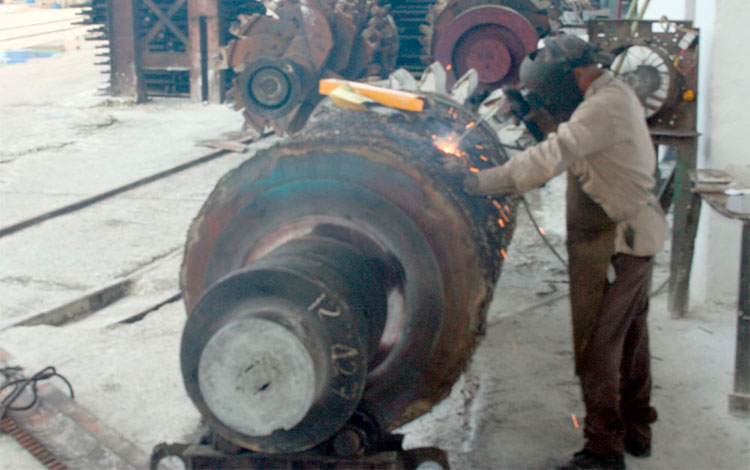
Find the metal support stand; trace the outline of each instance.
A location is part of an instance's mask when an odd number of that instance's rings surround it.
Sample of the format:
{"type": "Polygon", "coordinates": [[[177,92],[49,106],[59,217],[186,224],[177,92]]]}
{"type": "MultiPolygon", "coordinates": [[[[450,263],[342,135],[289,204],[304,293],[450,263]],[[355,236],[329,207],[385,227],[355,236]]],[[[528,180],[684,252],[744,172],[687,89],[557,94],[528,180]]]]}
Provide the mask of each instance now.
{"type": "Polygon", "coordinates": [[[698,134],[694,133],[681,135],[661,132],[653,132],[652,136],[656,145],[667,145],[675,148],[677,160],[672,191],[673,216],[672,245],[670,263],[670,275],[668,291],[668,308],[673,318],[682,318],[689,308],[689,298],[688,294],[695,242],[700,214],[700,196],[691,191],[691,182],[688,173],[696,168],[698,134]]]}
{"type": "Polygon", "coordinates": [[[734,386],[733,392],[729,396],[729,412],[747,417],[750,412],[750,221],[744,221],[742,230],[740,268],[737,333],[735,363],[734,386]]]}
{"type": "MultiPolygon", "coordinates": [[[[750,414],[750,214],[746,213],[734,212],[727,207],[728,197],[724,192],[723,186],[713,187],[706,186],[700,187],[701,174],[709,173],[714,170],[695,170],[688,175],[697,185],[692,191],[697,194],[715,210],[722,215],[742,222],[742,230],[740,256],[740,270],[738,294],[738,305],[735,362],[733,391],[729,396],[729,412],[747,418],[750,414]]],[[[743,179],[727,174],[735,181],[743,179]]]]}
{"type": "Polygon", "coordinates": [[[149,468],[153,470],[170,467],[183,468],[192,470],[203,469],[319,469],[372,470],[413,470],[420,468],[435,470],[450,469],[446,452],[434,447],[403,450],[401,446],[402,435],[389,435],[373,451],[346,456],[336,455],[335,448],[330,452],[322,452],[318,449],[296,453],[266,454],[237,448],[233,449],[203,441],[199,444],[160,444],[155,447],[152,454],[149,468]]]}

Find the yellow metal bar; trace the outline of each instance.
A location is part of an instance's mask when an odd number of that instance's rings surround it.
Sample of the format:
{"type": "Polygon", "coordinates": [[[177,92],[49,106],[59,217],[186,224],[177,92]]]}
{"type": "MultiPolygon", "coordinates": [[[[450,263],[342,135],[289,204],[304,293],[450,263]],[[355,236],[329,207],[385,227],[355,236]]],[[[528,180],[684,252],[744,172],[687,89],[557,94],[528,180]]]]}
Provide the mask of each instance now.
{"type": "Polygon", "coordinates": [[[341,86],[346,85],[350,86],[354,91],[375,101],[385,106],[411,111],[420,112],[424,109],[424,100],[419,94],[399,90],[395,90],[358,82],[335,79],[322,79],[319,83],[319,93],[322,95],[328,95],[341,86]]]}

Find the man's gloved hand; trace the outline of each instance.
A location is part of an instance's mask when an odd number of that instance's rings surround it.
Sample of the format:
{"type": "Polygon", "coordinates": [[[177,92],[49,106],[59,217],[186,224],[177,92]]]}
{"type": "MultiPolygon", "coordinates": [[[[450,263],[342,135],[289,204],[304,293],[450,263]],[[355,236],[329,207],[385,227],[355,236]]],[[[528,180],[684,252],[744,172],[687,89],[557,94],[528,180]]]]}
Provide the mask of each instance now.
{"type": "Polygon", "coordinates": [[[501,165],[466,175],[463,182],[463,187],[465,192],[472,195],[495,195],[512,193],[516,193],[515,185],[506,165],[501,165]]]}
{"type": "MultiPolygon", "coordinates": [[[[538,109],[533,109],[523,117],[523,121],[526,123],[527,127],[531,124],[535,124],[538,128],[542,136],[546,136],[557,129],[557,124],[546,109],[538,109]]],[[[540,136],[535,136],[539,141],[540,136]]]]}
{"type": "Polygon", "coordinates": [[[466,193],[472,195],[481,195],[480,188],[480,183],[478,175],[482,173],[470,173],[466,175],[463,181],[463,188],[466,193]]]}
{"type": "Polygon", "coordinates": [[[469,170],[469,164],[463,159],[451,154],[445,154],[440,157],[440,162],[446,172],[459,177],[463,177],[462,185],[463,189],[467,194],[474,195],[485,195],[511,193],[515,192],[515,188],[512,180],[503,166],[498,166],[474,173],[469,170]]]}

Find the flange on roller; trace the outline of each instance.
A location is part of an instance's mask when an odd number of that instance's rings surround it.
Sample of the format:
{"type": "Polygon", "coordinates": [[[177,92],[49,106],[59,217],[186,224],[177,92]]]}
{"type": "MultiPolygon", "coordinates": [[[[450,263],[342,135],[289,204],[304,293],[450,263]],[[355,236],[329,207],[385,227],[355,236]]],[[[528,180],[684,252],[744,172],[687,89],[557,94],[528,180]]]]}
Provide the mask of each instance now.
{"type": "Polygon", "coordinates": [[[507,160],[495,132],[449,96],[426,93],[424,112],[415,113],[377,106],[366,112],[341,109],[325,100],[302,131],[258,153],[221,179],[190,228],[181,274],[181,284],[189,316],[182,339],[182,371],[188,394],[214,431],[236,445],[259,452],[274,453],[304,451],[333,438],[352,416],[367,416],[385,433],[427,412],[447,395],[467,364],[483,328],[487,310],[514,225],[515,204],[512,200],[470,197],[461,188],[463,176],[444,171],[442,158],[460,158],[472,172],[507,160]],[[468,128],[475,128],[450,149],[451,156],[438,149],[438,140],[456,138],[468,128]]]}

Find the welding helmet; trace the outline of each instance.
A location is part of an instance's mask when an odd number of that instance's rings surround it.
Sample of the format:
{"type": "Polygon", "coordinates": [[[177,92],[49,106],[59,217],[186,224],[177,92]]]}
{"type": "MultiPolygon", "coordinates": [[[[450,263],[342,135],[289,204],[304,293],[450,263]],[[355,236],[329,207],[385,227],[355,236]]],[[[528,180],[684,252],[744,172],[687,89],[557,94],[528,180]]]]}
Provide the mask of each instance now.
{"type": "Polygon", "coordinates": [[[519,73],[522,85],[535,94],[541,104],[549,113],[556,122],[560,123],[568,120],[577,106],[582,102],[583,98],[573,71],[575,67],[590,65],[596,63],[598,56],[595,48],[577,36],[563,34],[545,39],[544,47],[533,52],[526,57],[521,64],[519,73]]]}

